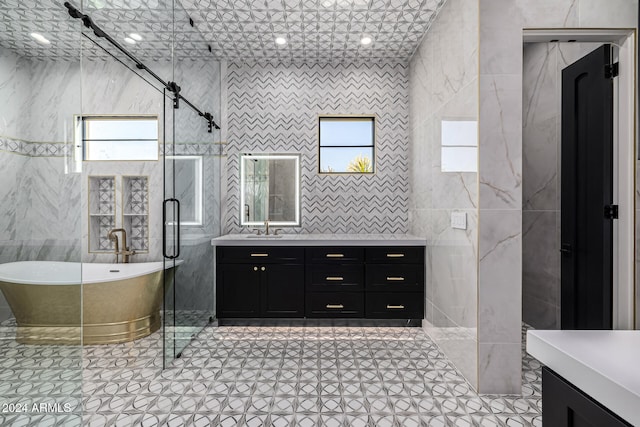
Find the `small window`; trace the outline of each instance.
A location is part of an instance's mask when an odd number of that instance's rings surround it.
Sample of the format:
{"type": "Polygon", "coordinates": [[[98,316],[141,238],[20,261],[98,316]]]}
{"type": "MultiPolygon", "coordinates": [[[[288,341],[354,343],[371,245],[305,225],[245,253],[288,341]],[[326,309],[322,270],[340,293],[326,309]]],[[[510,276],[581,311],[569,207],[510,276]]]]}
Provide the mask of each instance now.
{"type": "Polygon", "coordinates": [[[140,161],[149,160],[158,160],[158,119],[154,116],[82,116],[80,129],[82,142],[83,159],[93,161],[136,160],[140,161]]]}
{"type": "Polygon", "coordinates": [[[319,141],[320,173],[373,173],[375,165],[375,117],[369,116],[365,117],[319,117],[319,141]]]}
{"type": "Polygon", "coordinates": [[[443,120],[441,123],[441,172],[477,172],[478,164],[478,132],[477,121],[453,120],[443,120]]]}

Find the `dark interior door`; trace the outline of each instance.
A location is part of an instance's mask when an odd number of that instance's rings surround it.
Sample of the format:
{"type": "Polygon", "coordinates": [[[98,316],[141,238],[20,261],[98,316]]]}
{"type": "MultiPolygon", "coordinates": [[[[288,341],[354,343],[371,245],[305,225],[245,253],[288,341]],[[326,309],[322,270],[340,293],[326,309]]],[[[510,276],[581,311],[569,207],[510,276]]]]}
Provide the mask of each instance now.
{"type": "Polygon", "coordinates": [[[605,44],[563,70],[562,75],[562,131],[561,200],[561,329],[612,329],[612,278],[613,226],[611,211],[613,199],[613,85],[611,66],[611,45],[605,44]]]}

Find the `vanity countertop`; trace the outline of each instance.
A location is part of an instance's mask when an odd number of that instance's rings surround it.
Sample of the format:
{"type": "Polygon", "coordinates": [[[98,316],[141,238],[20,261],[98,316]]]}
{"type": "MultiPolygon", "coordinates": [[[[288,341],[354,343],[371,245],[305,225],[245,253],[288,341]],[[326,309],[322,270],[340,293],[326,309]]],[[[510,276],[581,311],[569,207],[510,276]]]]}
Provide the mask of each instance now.
{"type": "Polygon", "coordinates": [[[527,334],[527,352],[588,395],[631,424],[640,426],[640,363],[638,357],[640,353],[640,331],[566,330],[530,330],[527,334]]]}
{"type": "Polygon", "coordinates": [[[426,239],[406,234],[283,234],[276,236],[258,236],[254,234],[229,234],[211,240],[212,246],[426,246],[426,239]]]}

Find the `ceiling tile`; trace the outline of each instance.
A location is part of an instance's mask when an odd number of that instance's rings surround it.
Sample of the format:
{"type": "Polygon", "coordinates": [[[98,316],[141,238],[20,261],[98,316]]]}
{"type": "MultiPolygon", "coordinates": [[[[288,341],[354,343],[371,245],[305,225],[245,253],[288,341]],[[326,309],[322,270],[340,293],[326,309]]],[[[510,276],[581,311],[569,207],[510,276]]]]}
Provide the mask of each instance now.
{"type": "MultiPolygon", "coordinates": [[[[174,22],[173,2],[185,8],[176,12],[176,48],[183,50],[181,57],[228,59],[234,61],[254,61],[264,59],[271,61],[292,61],[319,64],[384,59],[407,62],[445,0],[82,0],[83,11],[116,40],[121,41],[130,32],[139,32],[144,39],[130,49],[140,58],[170,59],[174,22]],[[364,33],[374,38],[374,43],[364,49],[359,42],[364,33]],[[290,42],[283,46],[275,44],[275,38],[280,36],[288,37],[290,42]],[[189,18],[193,19],[195,27],[189,26],[189,18]]],[[[58,0],[3,0],[0,7],[0,46],[11,49],[24,56],[45,58],[49,57],[78,58],[81,23],[70,16],[58,0]],[[36,42],[28,35],[32,32],[40,32],[51,40],[51,45],[44,46],[36,42]]],[[[85,38],[84,43],[95,56],[103,57],[107,54],[85,38]]],[[[90,38],[93,32],[85,31],[90,38]]]]}

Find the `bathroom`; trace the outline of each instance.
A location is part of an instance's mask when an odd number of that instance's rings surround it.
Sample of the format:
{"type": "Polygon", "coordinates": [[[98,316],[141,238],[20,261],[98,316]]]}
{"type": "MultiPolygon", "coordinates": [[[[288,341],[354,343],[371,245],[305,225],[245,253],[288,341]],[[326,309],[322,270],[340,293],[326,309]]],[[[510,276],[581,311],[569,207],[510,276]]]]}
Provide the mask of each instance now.
{"type": "MultiPolygon", "coordinates": [[[[16,314],[0,296],[0,396],[2,424],[31,425],[136,425],[337,424],[418,425],[431,415],[434,425],[504,425],[511,419],[522,425],[541,425],[538,363],[523,352],[522,320],[538,328],[558,328],[526,305],[540,295],[530,288],[550,277],[532,274],[529,251],[537,252],[524,233],[533,214],[554,209],[527,204],[531,173],[524,121],[524,29],[637,28],[637,1],[576,0],[572,1],[365,1],[189,2],[90,0],[73,4],[147,68],[136,67],[136,62],[70,14],[61,2],[8,3],[1,8],[7,27],[0,31],[0,114],[1,208],[0,263],[53,261],[72,264],[74,321],[62,324],[69,343],[17,343],[16,314]],[[214,238],[264,229],[261,220],[246,226],[241,166],[245,155],[286,154],[298,159],[298,214],[293,226],[271,221],[283,238],[251,239],[251,247],[275,246],[299,236],[321,235],[332,248],[331,235],[410,235],[424,247],[422,328],[320,326],[316,324],[257,327],[218,325],[214,238]],[[308,408],[298,392],[310,381],[283,379],[282,385],[295,384],[296,392],[279,391],[249,392],[230,388],[251,384],[229,357],[221,367],[222,353],[245,360],[242,368],[252,368],[250,354],[314,345],[340,351],[347,342],[356,349],[364,342],[394,342],[426,363],[412,369],[426,378],[422,392],[388,393],[399,380],[384,383],[385,393],[366,391],[380,383],[362,380],[358,392],[348,391],[349,380],[325,402],[323,389],[311,394],[316,403],[308,408]],[[127,251],[132,265],[153,264],[156,288],[148,324],[134,326],[148,336],[117,344],[91,344],[81,327],[91,312],[103,310],[101,299],[89,302],[88,264],[114,264],[117,238],[120,262],[127,251]],[[373,173],[321,173],[318,127],[322,117],[374,117],[373,173]],[[123,138],[156,143],[144,158],[87,158],[90,125],[118,121],[147,123],[152,137],[123,138]],[[475,141],[443,148],[444,126],[469,124],[477,128],[475,141]],[[451,170],[443,153],[456,149],[473,160],[451,170]],[[69,411],[33,412],[33,403],[69,405],[69,411]],[[311,18],[330,28],[316,31],[311,48],[305,31],[311,18]],[[178,108],[174,108],[176,95],[168,81],[180,86],[178,108]],[[365,394],[384,395],[386,400],[364,401],[365,394]],[[290,34],[284,45],[274,43],[280,32],[290,34]],[[30,32],[42,33],[50,43],[35,41],[30,32]],[[374,39],[369,47],[360,44],[363,33],[374,39]],[[257,397],[273,399],[261,408],[257,397]],[[266,31],[262,21],[276,22],[266,31]],[[453,217],[464,221],[452,228],[453,217]]],[[[389,358],[358,358],[362,370],[375,360],[381,376],[389,358]]],[[[114,292],[116,306],[135,297],[114,292]]],[[[120,263],[107,269],[124,271],[130,266],[120,263]]],[[[246,372],[270,371],[263,364],[246,372]]]]}

